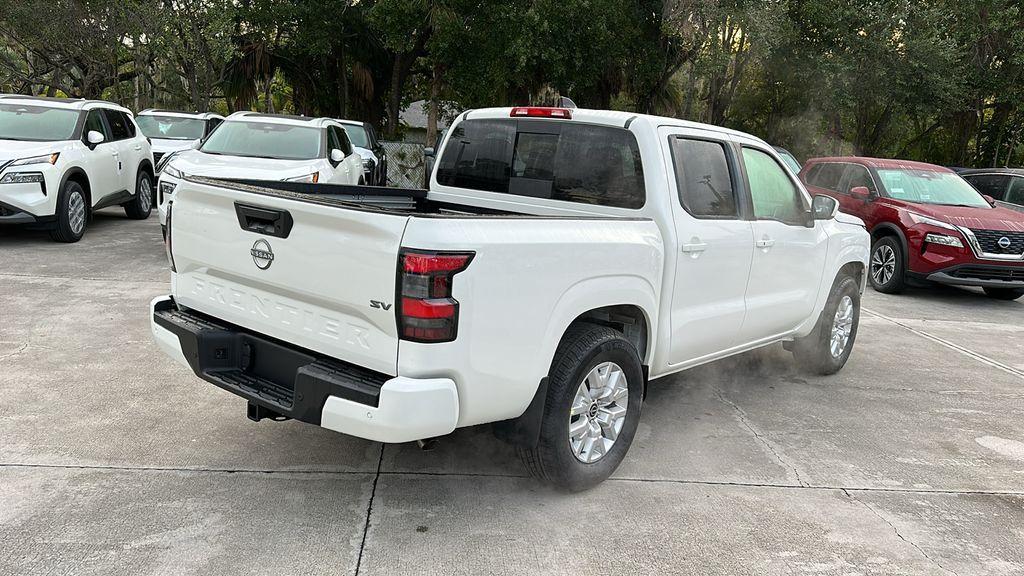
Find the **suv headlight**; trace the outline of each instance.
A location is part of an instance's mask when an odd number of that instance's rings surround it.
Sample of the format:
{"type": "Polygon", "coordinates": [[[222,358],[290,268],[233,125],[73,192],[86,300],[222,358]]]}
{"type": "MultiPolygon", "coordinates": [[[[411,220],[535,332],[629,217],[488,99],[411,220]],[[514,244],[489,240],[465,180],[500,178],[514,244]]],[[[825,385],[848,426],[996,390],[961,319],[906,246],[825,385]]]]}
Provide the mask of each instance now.
{"type": "Polygon", "coordinates": [[[953,231],[960,231],[957,227],[951,224],[944,222],[909,211],[907,211],[908,217],[916,224],[925,224],[953,231]]]}
{"type": "Polygon", "coordinates": [[[285,178],[284,181],[293,182],[317,183],[319,179],[319,171],[301,176],[289,178],[285,178]]]}
{"type": "Polygon", "coordinates": [[[47,164],[54,165],[57,161],[60,155],[60,153],[54,153],[19,159],[12,161],[6,166],[9,167],[36,164],[47,164]]]}
{"type": "Polygon", "coordinates": [[[935,244],[959,248],[963,248],[963,242],[958,238],[953,236],[942,234],[928,233],[925,237],[925,242],[935,244]]]}
{"type": "Polygon", "coordinates": [[[44,175],[39,172],[9,172],[0,179],[0,184],[40,183],[44,183],[44,175]]]}
{"type": "Polygon", "coordinates": [[[181,151],[176,151],[174,152],[168,153],[162,156],[156,165],[155,170],[158,173],[160,173],[167,167],[171,160],[181,153],[181,151]]]}
{"type": "Polygon", "coordinates": [[[165,165],[161,171],[161,175],[167,175],[176,178],[184,178],[185,174],[181,171],[173,167],[174,166],[165,165]]]}

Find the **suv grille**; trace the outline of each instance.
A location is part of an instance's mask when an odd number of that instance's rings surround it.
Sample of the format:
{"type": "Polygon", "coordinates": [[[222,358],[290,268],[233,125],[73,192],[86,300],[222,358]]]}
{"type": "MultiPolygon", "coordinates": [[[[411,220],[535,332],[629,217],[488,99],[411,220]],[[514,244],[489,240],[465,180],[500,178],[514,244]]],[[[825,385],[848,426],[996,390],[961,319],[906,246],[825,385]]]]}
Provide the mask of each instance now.
{"type": "Polygon", "coordinates": [[[971,266],[965,266],[955,270],[952,275],[961,278],[966,278],[986,280],[1015,281],[1024,281],[1024,267],[1018,268],[995,268],[971,266]]]}
{"type": "Polygon", "coordinates": [[[971,229],[978,241],[981,247],[983,252],[990,254],[998,254],[1019,255],[1024,254],[1024,232],[1015,232],[992,230],[987,230],[971,229]],[[1003,238],[1007,238],[1010,242],[1009,246],[1005,248],[999,245],[999,241],[1003,238]]]}

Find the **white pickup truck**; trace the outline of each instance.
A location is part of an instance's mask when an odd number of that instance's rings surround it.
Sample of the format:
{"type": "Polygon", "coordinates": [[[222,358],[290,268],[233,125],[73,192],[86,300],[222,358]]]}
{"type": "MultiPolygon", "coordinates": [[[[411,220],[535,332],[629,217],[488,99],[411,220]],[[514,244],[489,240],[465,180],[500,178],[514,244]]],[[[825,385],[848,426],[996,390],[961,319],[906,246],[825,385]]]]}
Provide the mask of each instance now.
{"type": "Polygon", "coordinates": [[[870,240],[860,220],[837,212],[837,202],[825,196],[811,197],[771,146],[753,136],[712,126],[630,113],[548,108],[471,110],[459,116],[445,139],[427,191],[316,184],[185,178],[168,209],[167,249],[172,269],[171,294],[152,302],[152,332],[160,348],[204,379],[247,400],[249,418],[296,419],[354,436],[393,443],[435,438],[462,427],[494,422],[497,436],[516,444],[532,475],[573,491],[599,483],[617,468],[633,440],[649,380],[765,345],[782,342],[808,370],[829,375],[845,365],[855,341],[870,240]]]}

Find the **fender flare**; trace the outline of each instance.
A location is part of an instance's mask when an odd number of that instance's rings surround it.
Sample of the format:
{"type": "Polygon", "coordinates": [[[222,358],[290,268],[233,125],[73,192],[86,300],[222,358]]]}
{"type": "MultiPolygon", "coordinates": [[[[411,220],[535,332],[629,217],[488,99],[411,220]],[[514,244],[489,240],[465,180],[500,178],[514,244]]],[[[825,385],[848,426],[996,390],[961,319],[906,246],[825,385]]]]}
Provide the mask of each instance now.
{"type": "Polygon", "coordinates": [[[91,182],[85,170],[77,166],[73,166],[65,171],[61,178],[59,186],[56,192],[59,195],[64,189],[69,179],[73,176],[82,176],[85,180],[87,184],[85,188],[85,191],[88,197],[88,203],[91,213],[91,209],[93,204],[93,196],[91,190],[91,182]]]}
{"type": "Polygon", "coordinates": [[[894,232],[899,239],[903,250],[904,269],[908,269],[909,263],[909,244],[905,234],[899,227],[892,223],[888,222],[884,222],[875,226],[871,231],[871,236],[873,240],[877,232],[882,230],[894,232]]]}

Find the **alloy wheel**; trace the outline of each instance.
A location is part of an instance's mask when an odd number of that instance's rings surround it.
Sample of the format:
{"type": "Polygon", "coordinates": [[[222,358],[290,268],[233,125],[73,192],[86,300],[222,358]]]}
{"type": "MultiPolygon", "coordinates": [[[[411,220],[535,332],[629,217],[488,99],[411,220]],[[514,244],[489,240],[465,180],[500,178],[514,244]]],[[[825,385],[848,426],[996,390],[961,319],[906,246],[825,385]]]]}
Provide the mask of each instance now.
{"type": "Polygon", "coordinates": [[[78,235],[83,231],[86,219],[86,211],[84,199],[79,191],[72,191],[68,200],[68,218],[69,226],[73,234],[78,235]]]}
{"type": "Polygon", "coordinates": [[[896,255],[892,247],[886,244],[882,244],[876,248],[871,260],[871,267],[870,271],[872,278],[877,285],[887,285],[895,273],[896,263],[896,255]]]}
{"type": "Polygon", "coordinates": [[[853,327],[854,315],[854,306],[852,298],[847,295],[840,300],[833,320],[830,338],[830,351],[833,357],[838,359],[843,355],[849,342],[853,327]]]}
{"type": "Polygon", "coordinates": [[[575,457],[583,463],[593,463],[598,461],[608,453],[616,441],[625,421],[629,394],[627,377],[621,368],[613,362],[605,362],[593,368],[581,382],[571,405],[568,435],[569,445],[575,457]]]}
{"type": "Polygon", "coordinates": [[[141,182],[137,193],[140,194],[141,206],[143,212],[151,209],[152,203],[152,184],[148,178],[143,178],[141,182]]]}

